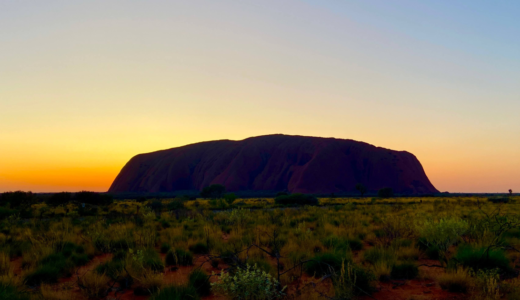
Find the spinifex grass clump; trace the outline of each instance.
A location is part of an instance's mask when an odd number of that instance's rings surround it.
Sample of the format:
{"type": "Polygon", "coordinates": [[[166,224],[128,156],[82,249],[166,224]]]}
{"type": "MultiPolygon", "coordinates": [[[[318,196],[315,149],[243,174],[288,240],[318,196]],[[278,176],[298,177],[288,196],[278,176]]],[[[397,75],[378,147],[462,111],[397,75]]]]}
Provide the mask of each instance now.
{"type": "Polygon", "coordinates": [[[162,272],[164,269],[164,265],[158,253],[153,249],[147,249],[144,251],[143,260],[143,266],[152,270],[153,271],[158,272],[162,272]]]}
{"type": "Polygon", "coordinates": [[[330,274],[335,272],[339,272],[346,257],[336,253],[323,253],[317,255],[305,264],[305,269],[306,273],[312,276],[321,277],[325,275],[330,274]]]}
{"type": "Polygon", "coordinates": [[[210,251],[209,250],[206,244],[202,242],[199,242],[189,247],[189,249],[192,253],[199,254],[206,254],[210,251]]]}
{"type": "Polygon", "coordinates": [[[39,262],[39,267],[34,271],[28,274],[25,278],[25,283],[31,286],[39,285],[42,283],[54,283],[58,281],[58,278],[65,276],[70,276],[73,268],[84,265],[90,260],[84,252],[83,247],[70,243],[65,243],[62,248],[61,251],[53,253],[43,258],[39,262]]]}
{"type": "Polygon", "coordinates": [[[190,273],[189,278],[189,284],[195,288],[199,296],[204,297],[210,295],[211,291],[211,285],[209,280],[209,276],[201,270],[197,269],[190,273]]]}
{"type": "Polygon", "coordinates": [[[0,299],[17,300],[29,300],[30,298],[28,295],[20,292],[14,286],[4,283],[0,283],[0,299]]]}
{"type": "Polygon", "coordinates": [[[338,237],[334,235],[327,237],[323,242],[323,245],[329,249],[336,251],[343,252],[350,250],[357,251],[362,249],[363,245],[360,239],[347,239],[338,237]]]}
{"type": "Polygon", "coordinates": [[[191,252],[183,250],[184,249],[177,249],[173,250],[172,248],[167,254],[165,260],[167,266],[173,266],[180,265],[185,266],[194,264],[193,263],[193,256],[191,252]]]}
{"type": "Polygon", "coordinates": [[[373,273],[357,265],[347,262],[348,263],[343,262],[339,273],[332,274],[332,278],[335,292],[335,296],[339,299],[351,299],[355,296],[360,295],[366,295],[372,293],[375,289],[373,284],[376,278],[373,273]]]}
{"type": "Polygon", "coordinates": [[[467,269],[461,268],[460,267],[454,270],[449,270],[445,273],[438,277],[438,282],[442,289],[457,293],[467,293],[470,289],[473,283],[471,276],[467,269]]]}
{"type": "Polygon", "coordinates": [[[198,296],[197,291],[193,286],[189,285],[187,286],[173,286],[167,287],[159,291],[159,293],[153,296],[152,296],[151,300],[188,300],[186,299],[192,300],[196,300],[200,299],[199,294],[198,296]]]}
{"type": "Polygon", "coordinates": [[[391,277],[395,279],[412,279],[417,277],[419,273],[419,272],[418,268],[416,264],[412,262],[401,262],[403,263],[398,263],[393,266],[391,270],[391,277]]]}

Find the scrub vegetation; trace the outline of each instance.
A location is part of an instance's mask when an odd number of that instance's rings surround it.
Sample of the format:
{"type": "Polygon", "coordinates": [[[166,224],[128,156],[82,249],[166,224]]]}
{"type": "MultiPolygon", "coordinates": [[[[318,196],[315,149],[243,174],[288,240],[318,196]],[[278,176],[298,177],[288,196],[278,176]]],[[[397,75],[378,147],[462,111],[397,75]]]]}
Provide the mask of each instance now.
{"type": "Polygon", "coordinates": [[[377,198],[316,198],[312,196],[280,194],[277,198],[240,199],[219,189],[207,190],[208,198],[140,199],[113,200],[110,196],[85,192],[73,194],[37,195],[21,192],[1,194],[0,202],[0,299],[132,299],[128,295],[154,299],[201,299],[218,296],[223,299],[386,299],[386,293],[419,283],[430,291],[420,299],[441,298],[447,295],[460,299],[520,299],[520,281],[517,277],[520,264],[520,197],[510,195],[500,199],[471,196],[451,197],[397,198],[387,194],[377,198]]]}

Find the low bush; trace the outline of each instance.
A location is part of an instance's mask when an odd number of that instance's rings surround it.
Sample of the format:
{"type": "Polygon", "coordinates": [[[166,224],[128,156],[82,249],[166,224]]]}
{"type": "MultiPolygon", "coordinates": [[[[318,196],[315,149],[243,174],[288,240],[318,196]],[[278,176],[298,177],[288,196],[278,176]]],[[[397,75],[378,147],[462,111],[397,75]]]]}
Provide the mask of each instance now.
{"type": "Polygon", "coordinates": [[[171,249],[167,254],[165,258],[166,265],[169,266],[182,265],[184,266],[193,264],[193,256],[191,252],[180,249],[174,249],[176,250],[171,249]]]}
{"type": "Polygon", "coordinates": [[[202,242],[199,242],[195,244],[190,246],[189,249],[192,253],[199,254],[206,254],[210,251],[209,250],[206,244],[202,242]]]}
{"type": "Polygon", "coordinates": [[[0,299],[19,300],[28,300],[30,299],[28,295],[19,292],[14,286],[4,283],[0,283],[0,299]]]}
{"type": "Polygon", "coordinates": [[[95,271],[99,274],[105,274],[110,278],[115,280],[124,269],[124,264],[121,260],[114,260],[107,262],[101,264],[96,267],[95,271]]]}
{"type": "Polygon", "coordinates": [[[504,251],[500,250],[490,250],[486,255],[486,248],[482,247],[474,247],[470,245],[463,245],[458,248],[457,252],[454,257],[455,261],[462,266],[471,268],[475,270],[485,269],[490,270],[494,269],[498,269],[503,272],[511,271],[510,263],[504,251]]]}
{"type": "Polygon", "coordinates": [[[275,202],[276,204],[285,205],[318,205],[318,199],[315,197],[310,195],[300,194],[293,194],[289,195],[285,195],[279,196],[275,198],[275,202]]]}
{"type": "Polygon", "coordinates": [[[270,273],[272,269],[272,267],[270,263],[266,259],[260,258],[250,258],[247,262],[247,264],[252,265],[250,266],[256,265],[258,269],[259,269],[267,273],[270,273]]]}
{"type": "Polygon", "coordinates": [[[165,243],[163,243],[160,248],[161,253],[167,253],[171,248],[171,246],[169,244],[165,243]]]}
{"type": "Polygon", "coordinates": [[[383,188],[378,191],[378,197],[383,198],[389,198],[393,197],[394,193],[393,189],[391,188],[383,188]]]}
{"type": "Polygon", "coordinates": [[[87,254],[81,254],[73,253],[70,257],[71,262],[75,265],[73,266],[83,266],[87,264],[90,260],[87,254]]]}
{"type": "Polygon", "coordinates": [[[340,238],[334,235],[327,237],[323,242],[323,245],[329,249],[342,252],[350,250],[354,250],[355,251],[360,250],[364,247],[360,239],[346,239],[340,238]]]}
{"type": "Polygon", "coordinates": [[[225,295],[232,299],[278,299],[283,297],[285,288],[280,289],[278,281],[270,275],[254,266],[247,265],[245,269],[238,268],[234,275],[222,272],[218,281],[211,284],[213,290],[218,294],[225,295]]]}
{"type": "Polygon", "coordinates": [[[355,251],[362,250],[363,248],[363,243],[358,239],[350,239],[348,240],[347,241],[349,246],[351,250],[355,251]]]}
{"type": "Polygon", "coordinates": [[[377,264],[375,263],[383,261],[388,262],[392,262],[392,263],[396,260],[397,256],[394,250],[387,248],[378,247],[374,247],[365,251],[363,255],[364,255],[364,260],[372,264],[377,264]]]}
{"type": "Polygon", "coordinates": [[[209,276],[201,270],[197,269],[190,273],[189,278],[189,284],[195,288],[199,296],[204,297],[210,295],[211,291],[211,285],[209,280],[209,276]]]}
{"type": "Polygon", "coordinates": [[[327,274],[336,273],[340,271],[343,262],[345,258],[338,254],[334,253],[325,253],[317,255],[310,261],[305,264],[305,271],[308,275],[313,276],[321,277],[327,274]]]}
{"type": "Polygon", "coordinates": [[[159,293],[151,297],[151,300],[197,300],[201,298],[197,295],[197,290],[193,286],[189,285],[190,286],[170,286],[163,289],[159,291],[159,293]]]}
{"type": "Polygon", "coordinates": [[[153,249],[146,249],[143,254],[143,265],[144,267],[156,272],[162,272],[164,269],[164,265],[158,253],[153,249]]]}
{"type": "Polygon", "coordinates": [[[489,202],[496,203],[507,203],[511,200],[510,199],[509,197],[503,197],[498,196],[494,197],[490,197],[487,199],[489,202]]]}
{"type": "Polygon", "coordinates": [[[12,215],[16,214],[18,212],[15,210],[13,210],[2,207],[0,207],[0,220],[6,219],[7,218],[12,215]]]}
{"type": "Polygon", "coordinates": [[[411,262],[401,262],[403,263],[398,263],[393,266],[391,272],[391,277],[395,279],[412,279],[417,277],[419,273],[419,272],[418,268],[416,264],[411,262]]]}
{"type": "Polygon", "coordinates": [[[61,275],[61,270],[55,266],[49,265],[43,265],[38,268],[34,271],[26,275],[24,279],[25,284],[32,286],[38,286],[43,283],[56,283],[61,275]]]}
{"type": "Polygon", "coordinates": [[[444,218],[446,219],[441,219],[437,222],[429,220],[425,221],[423,225],[419,228],[420,232],[423,237],[422,241],[425,242],[428,247],[435,247],[442,251],[446,251],[452,245],[456,243],[465,232],[469,229],[469,225],[467,221],[461,219],[455,218],[444,218]]]}

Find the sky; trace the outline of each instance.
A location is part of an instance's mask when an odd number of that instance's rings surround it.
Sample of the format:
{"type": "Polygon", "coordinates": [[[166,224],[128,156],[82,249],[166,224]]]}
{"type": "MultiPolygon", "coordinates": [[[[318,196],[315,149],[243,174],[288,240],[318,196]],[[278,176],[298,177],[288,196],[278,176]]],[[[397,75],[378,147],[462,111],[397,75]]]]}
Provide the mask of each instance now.
{"type": "Polygon", "coordinates": [[[307,0],[264,0],[260,1],[202,0],[179,1],[153,0],[30,1],[0,0],[0,191],[23,190],[37,192],[77,191],[81,190],[106,191],[125,163],[134,155],[208,140],[244,138],[277,133],[352,139],[395,150],[406,150],[417,156],[434,186],[442,192],[495,192],[520,191],[520,5],[520,1],[444,0],[307,0]]]}

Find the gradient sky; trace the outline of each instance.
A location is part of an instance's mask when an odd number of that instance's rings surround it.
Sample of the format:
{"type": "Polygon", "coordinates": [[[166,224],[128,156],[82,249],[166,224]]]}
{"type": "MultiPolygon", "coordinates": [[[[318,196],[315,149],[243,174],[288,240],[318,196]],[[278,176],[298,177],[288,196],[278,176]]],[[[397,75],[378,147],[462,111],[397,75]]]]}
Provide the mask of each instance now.
{"type": "Polygon", "coordinates": [[[106,191],[121,168],[133,155],[201,141],[219,139],[240,139],[265,134],[280,133],[353,139],[396,150],[407,150],[417,156],[433,184],[441,191],[460,192],[493,192],[520,191],[520,1],[442,0],[360,0],[300,1],[284,0],[228,1],[224,0],[186,1],[147,0],[35,1],[3,0],[0,4],[0,191],[27,190],[38,192],[90,190],[106,191]]]}

